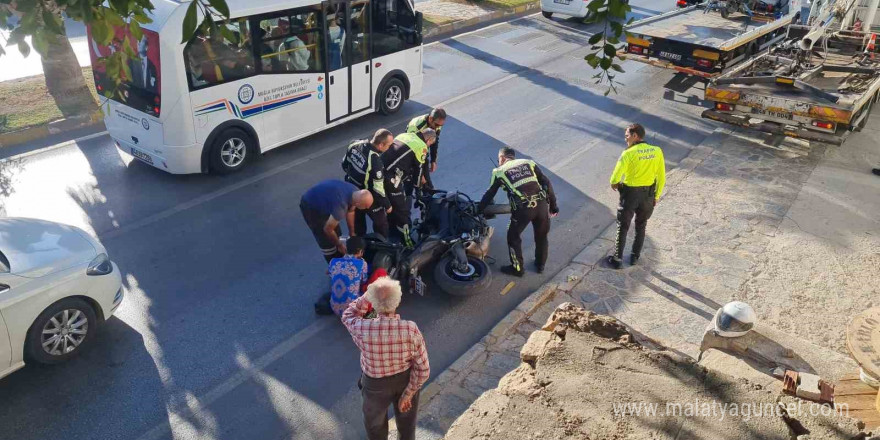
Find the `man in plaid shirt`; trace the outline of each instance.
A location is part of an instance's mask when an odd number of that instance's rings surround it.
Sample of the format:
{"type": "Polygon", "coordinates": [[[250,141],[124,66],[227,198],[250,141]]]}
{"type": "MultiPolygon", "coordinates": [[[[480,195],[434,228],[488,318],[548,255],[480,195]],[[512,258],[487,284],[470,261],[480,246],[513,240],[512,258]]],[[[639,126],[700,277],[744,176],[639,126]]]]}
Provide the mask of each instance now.
{"type": "Polygon", "coordinates": [[[396,313],[402,294],[399,282],[386,277],[378,279],[369,286],[365,295],[352,302],[343,313],[342,320],[361,352],[360,361],[363,373],[359,383],[363,399],[363,410],[365,427],[370,440],[388,440],[388,429],[387,410],[389,405],[393,405],[400,440],[415,440],[419,390],[430,376],[430,367],[423,336],[414,322],[403,320],[396,313]],[[372,309],[379,315],[373,319],[366,319],[365,315],[372,309]]]}

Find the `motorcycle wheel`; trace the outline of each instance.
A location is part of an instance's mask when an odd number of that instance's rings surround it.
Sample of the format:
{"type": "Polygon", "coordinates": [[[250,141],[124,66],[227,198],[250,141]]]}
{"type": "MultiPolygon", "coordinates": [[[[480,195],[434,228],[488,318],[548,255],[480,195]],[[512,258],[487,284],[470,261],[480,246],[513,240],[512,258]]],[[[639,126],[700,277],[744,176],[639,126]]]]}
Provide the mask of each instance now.
{"type": "Polygon", "coordinates": [[[449,295],[458,296],[472,296],[479,293],[485,289],[491,284],[492,278],[491,268],[482,260],[472,256],[468,256],[468,273],[460,273],[454,269],[454,259],[451,254],[438,262],[435,267],[434,274],[435,281],[441,289],[449,295]]]}

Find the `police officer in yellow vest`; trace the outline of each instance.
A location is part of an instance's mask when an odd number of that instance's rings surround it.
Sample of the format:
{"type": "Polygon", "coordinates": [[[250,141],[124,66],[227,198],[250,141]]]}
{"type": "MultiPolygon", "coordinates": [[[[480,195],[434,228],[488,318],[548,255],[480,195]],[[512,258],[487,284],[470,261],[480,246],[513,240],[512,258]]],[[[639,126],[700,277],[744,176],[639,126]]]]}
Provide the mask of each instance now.
{"type": "Polygon", "coordinates": [[[438,107],[431,110],[430,113],[412,119],[407,126],[407,133],[420,133],[426,129],[433,129],[436,133],[436,142],[430,147],[429,160],[430,165],[429,168],[431,173],[435,172],[437,167],[438,152],[441,130],[445,123],[446,113],[444,109],[438,107]]]}
{"type": "Polygon", "coordinates": [[[631,124],[626,128],[625,137],[628,147],[621,155],[610,178],[611,188],[620,193],[620,201],[617,214],[618,230],[615,253],[607,259],[609,266],[618,269],[622,266],[622,257],[630,223],[635,216],[635,236],[629,264],[636,264],[643,246],[647,222],[653,212],[654,207],[659,200],[665,185],[665,163],[662,149],[644,142],[645,128],[639,124],[631,124]]]}
{"type": "Polygon", "coordinates": [[[536,245],[535,254],[535,266],[538,273],[543,273],[548,255],[548,236],[550,228],[550,218],[555,217],[559,211],[551,182],[542,172],[534,161],[526,159],[516,159],[514,149],[505,146],[499,150],[499,166],[493,170],[490,187],[481,199],[478,209],[481,211],[492,202],[499,188],[503,188],[507,193],[512,209],[511,219],[508,228],[507,239],[511,264],[499,268],[503,273],[520,277],[524,274],[521,235],[530,222],[533,226],[536,245]]]}
{"type": "Polygon", "coordinates": [[[385,191],[391,205],[392,209],[388,216],[391,237],[409,247],[413,245],[410,234],[412,202],[410,198],[412,188],[420,189],[426,182],[424,177],[428,152],[429,147],[436,141],[436,134],[433,129],[427,129],[418,134],[405,133],[398,135],[394,140],[390,148],[381,155],[382,161],[385,165],[385,191]]]}

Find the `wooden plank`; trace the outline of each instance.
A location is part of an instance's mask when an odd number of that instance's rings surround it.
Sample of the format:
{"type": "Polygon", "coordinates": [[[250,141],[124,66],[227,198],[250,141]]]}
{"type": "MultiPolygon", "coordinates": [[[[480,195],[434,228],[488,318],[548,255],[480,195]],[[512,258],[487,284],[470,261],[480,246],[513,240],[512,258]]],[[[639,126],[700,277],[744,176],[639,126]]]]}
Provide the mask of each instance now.
{"type": "Polygon", "coordinates": [[[835,387],[835,396],[858,395],[868,395],[877,396],[878,390],[871,387],[863,382],[859,381],[840,381],[835,387]]]}
{"type": "MultiPolygon", "coordinates": [[[[847,405],[850,411],[857,410],[872,410],[876,413],[876,395],[868,396],[870,395],[865,395],[845,396],[839,397],[835,395],[835,407],[847,405]]],[[[880,416],[879,412],[877,416],[880,416]]]]}

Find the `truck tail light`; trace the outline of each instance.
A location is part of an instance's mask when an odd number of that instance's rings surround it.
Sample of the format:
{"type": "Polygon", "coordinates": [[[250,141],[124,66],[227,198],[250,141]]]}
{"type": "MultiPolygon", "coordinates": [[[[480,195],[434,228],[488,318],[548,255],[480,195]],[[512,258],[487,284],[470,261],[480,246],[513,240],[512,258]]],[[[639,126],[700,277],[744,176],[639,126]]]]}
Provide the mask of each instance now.
{"type": "Polygon", "coordinates": [[[685,7],[687,6],[687,2],[684,0],[678,0],[677,2],[677,6],[680,7],[685,7]]]}
{"type": "Polygon", "coordinates": [[[731,111],[733,110],[733,106],[729,104],[719,102],[715,104],[715,108],[720,111],[731,111]]]}
{"type": "Polygon", "coordinates": [[[628,47],[628,52],[636,54],[643,54],[645,49],[645,48],[636,45],[630,44],[628,47]]]}
{"type": "Polygon", "coordinates": [[[771,4],[767,4],[766,7],[767,12],[773,12],[774,8],[775,7],[771,4]]]}
{"type": "Polygon", "coordinates": [[[834,128],[834,123],[828,122],[818,121],[814,120],[813,122],[812,120],[812,125],[819,128],[826,129],[830,130],[834,128]]]}
{"type": "Polygon", "coordinates": [[[714,62],[710,60],[698,59],[697,58],[696,63],[697,65],[704,68],[711,68],[714,66],[714,62]]]}

